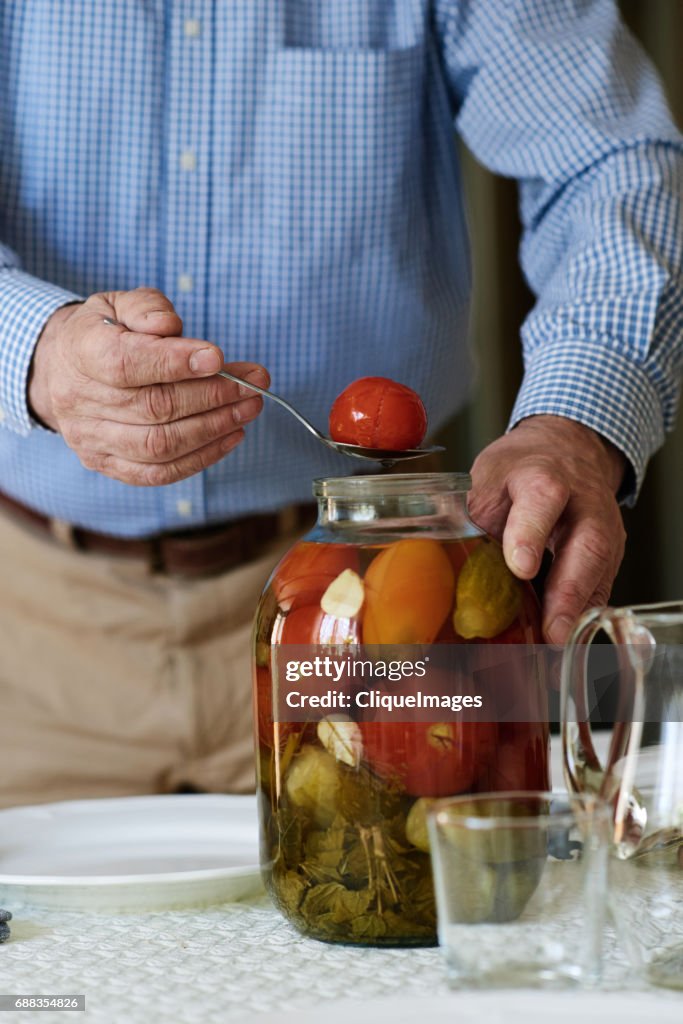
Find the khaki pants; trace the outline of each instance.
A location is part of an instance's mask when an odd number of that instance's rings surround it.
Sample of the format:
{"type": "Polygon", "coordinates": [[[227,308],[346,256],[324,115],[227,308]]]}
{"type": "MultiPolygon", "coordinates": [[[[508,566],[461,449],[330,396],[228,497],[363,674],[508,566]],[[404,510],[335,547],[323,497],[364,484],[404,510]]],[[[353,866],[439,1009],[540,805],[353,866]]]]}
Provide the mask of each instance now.
{"type": "Polygon", "coordinates": [[[278,539],[259,560],[214,578],[191,580],[154,575],[139,561],[78,553],[31,532],[2,514],[0,526],[0,807],[65,799],[170,792],[190,786],[211,791],[246,792],[254,787],[250,645],[251,626],[259,593],[274,564],[293,541],[293,537],[278,539]]]}

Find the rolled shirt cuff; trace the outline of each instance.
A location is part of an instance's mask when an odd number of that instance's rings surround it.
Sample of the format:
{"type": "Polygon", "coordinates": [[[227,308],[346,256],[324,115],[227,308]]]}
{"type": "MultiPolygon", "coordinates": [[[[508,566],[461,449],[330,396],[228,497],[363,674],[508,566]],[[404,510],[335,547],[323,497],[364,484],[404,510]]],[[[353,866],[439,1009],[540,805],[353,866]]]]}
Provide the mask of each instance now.
{"type": "Polygon", "coordinates": [[[67,304],[82,301],[81,297],[67,290],[43,281],[19,269],[7,269],[0,272],[0,425],[22,436],[40,426],[30,415],[27,398],[28,378],[34,350],[46,323],[56,310],[67,304]]]}
{"type": "Polygon", "coordinates": [[[583,341],[551,343],[532,353],[527,359],[524,378],[508,426],[509,431],[523,419],[535,415],[558,415],[582,423],[612,443],[624,454],[630,465],[618,496],[621,503],[633,506],[641,486],[649,458],[664,441],[662,405],[655,388],[644,370],[631,360],[601,344],[583,341]]]}

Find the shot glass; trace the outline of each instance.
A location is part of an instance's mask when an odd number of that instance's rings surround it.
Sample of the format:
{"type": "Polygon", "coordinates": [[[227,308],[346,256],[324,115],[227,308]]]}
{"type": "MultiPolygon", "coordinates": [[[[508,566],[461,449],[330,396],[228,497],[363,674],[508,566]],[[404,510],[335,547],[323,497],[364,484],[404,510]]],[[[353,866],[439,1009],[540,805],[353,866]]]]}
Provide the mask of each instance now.
{"type": "Polygon", "coordinates": [[[563,797],[548,792],[512,792],[458,797],[434,801],[428,819],[437,909],[439,942],[444,952],[451,983],[457,987],[564,987],[597,985],[601,980],[611,817],[609,806],[593,796],[563,797]]]}

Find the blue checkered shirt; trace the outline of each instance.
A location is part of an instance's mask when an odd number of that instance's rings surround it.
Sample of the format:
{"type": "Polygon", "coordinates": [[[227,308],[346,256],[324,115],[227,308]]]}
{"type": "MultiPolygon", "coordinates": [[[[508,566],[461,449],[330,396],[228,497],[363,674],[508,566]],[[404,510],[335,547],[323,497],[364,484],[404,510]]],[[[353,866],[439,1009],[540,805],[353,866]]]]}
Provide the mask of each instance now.
{"type": "Polygon", "coordinates": [[[386,375],[413,385],[423,396],[434,429],[465,402],[471,377],[467,344],[470,279],[467,235],[453,126],[479,160],[497,173],[519,179],[524,230],[521,263],[538,300],[522,331],[526,371],[511,423],[538,412],[564,415],[589,425],[617,445],[632,464],[634,494],[675,413],[683,346],[682,217],[683,145],[667,111],[655,72],[618,19],[612,0],[89,0],[0,0],[0,487],[21,500],[63,520],[119,535],[142,535],[230,518],[307,497],[312,477],[350,471],[350,463],[323,450],[277,407],[267,408],[236,452],[200,475],[164,488],[135,488],[86,470],[61,439],[32,421],[25,397],[33,349],[46,320],[61,304],[100,290],[155,286],[172,298],[189,335],[218,342],[228,359],[262,361],[270,370],[274,387],[323,427],[334,395],[358,375],[386,375]]]}

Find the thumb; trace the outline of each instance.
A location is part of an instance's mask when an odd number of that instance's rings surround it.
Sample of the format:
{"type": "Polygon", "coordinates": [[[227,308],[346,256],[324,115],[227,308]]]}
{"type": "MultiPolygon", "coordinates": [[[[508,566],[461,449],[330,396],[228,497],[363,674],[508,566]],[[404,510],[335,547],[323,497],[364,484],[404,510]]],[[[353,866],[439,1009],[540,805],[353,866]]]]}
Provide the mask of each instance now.
{"type": "Polygon", "coordinates": [[[110,300],[114,310],[115,319],[126,326],[129,330],[136,333],[151,334],[163,337],[178,336],[182,334],[183,326],[181,318],[177,314],[171,301],[161,291],[151,288],[142,287],[129,291],[111,293],[110,300]]]}

